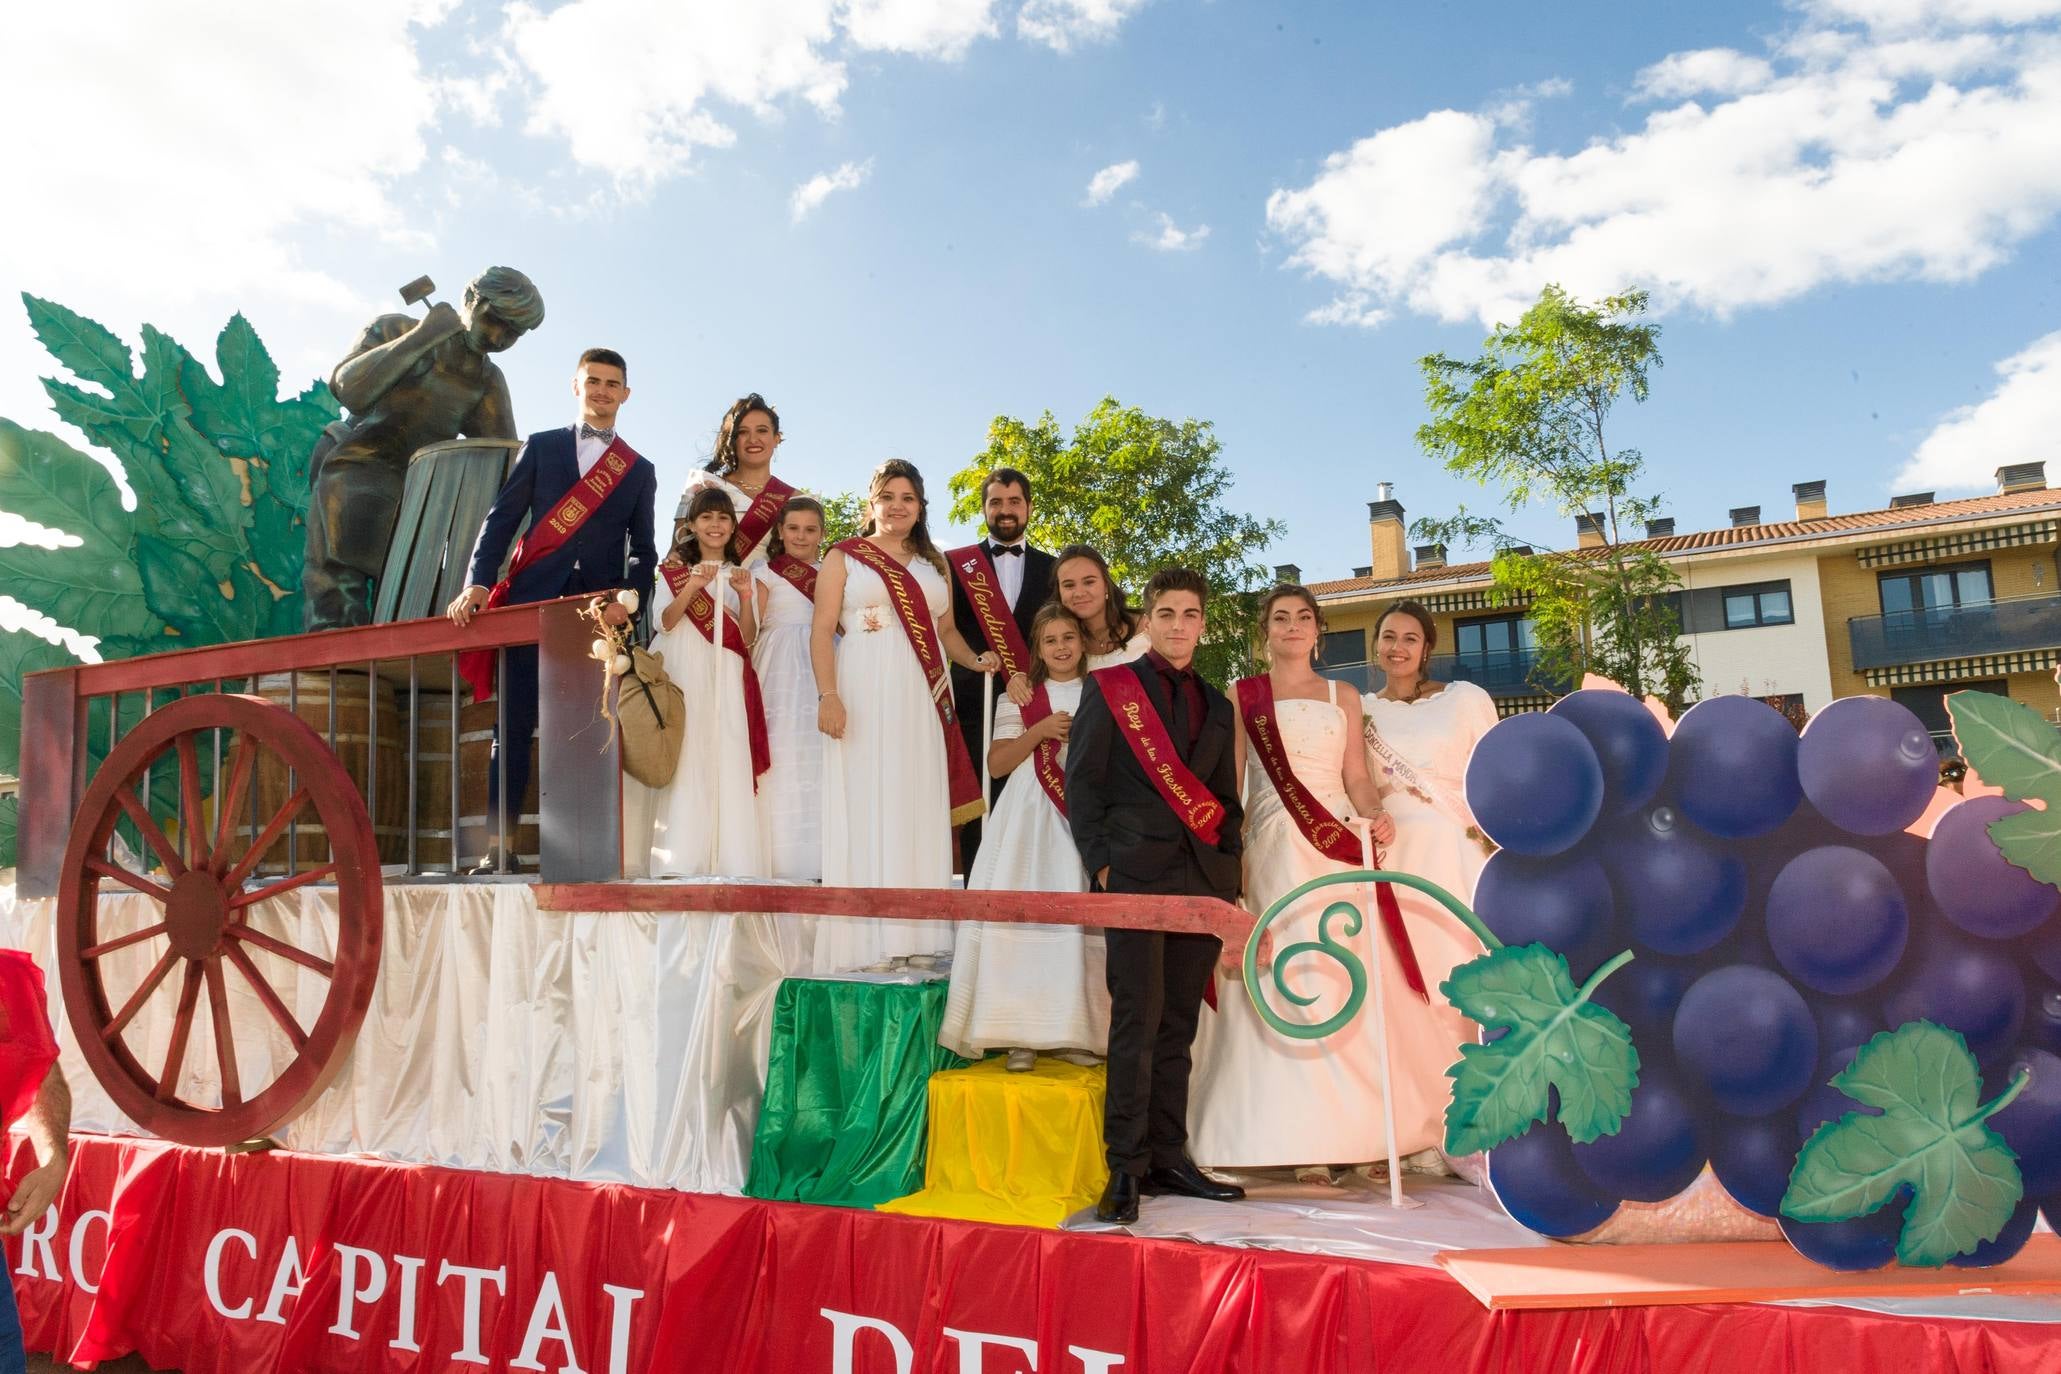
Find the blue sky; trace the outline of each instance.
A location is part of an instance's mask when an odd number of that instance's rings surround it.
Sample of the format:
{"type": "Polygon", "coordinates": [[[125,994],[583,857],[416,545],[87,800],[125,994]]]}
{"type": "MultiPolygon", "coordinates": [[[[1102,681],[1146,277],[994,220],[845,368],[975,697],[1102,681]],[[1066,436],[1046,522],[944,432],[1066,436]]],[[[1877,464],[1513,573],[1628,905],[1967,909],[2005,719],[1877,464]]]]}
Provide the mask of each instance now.
{"type": "MultiPolygon", "coordinates": [[[[2061,418],[2061,0],[1845,0],[1694,6],[1288,4],[1206,0],[757,0],[749,5],[598,0],[515,7],[435,0],[140,7],[92,1],[0,19],[9,40],[67,54],[0,92],[5,126],[66,129],[0,155],[46,211],[0,221],[0,415],[52,425],[33,379],[46,367],[12,295],[50,295],[130,335],[147,319],[201,350],[233,309],[249,315],[295,382],[327,371],[361,323],[425,270],[449,293],[490,261],[528,270],[546,295],[547,323],[504,358],[525,429],[563,422],[570,359],[594,342],[628,354],[634,391],[624,428],[675,492],[731,397],[758,389],[779,405],[790,435],[781,470],[814,488],[853,488],[881,457],[909,456],[939,483],[979,449],[995,414],[1080,416],[1105,392],[1159,414],[1214,420],[1243,505],[1289,528],[1265,559],[1333,578],[1368,560],[1364,502],[1388,479],[1413,516],[1487,504],[1416,451],[1424,352],[1465,352],[1548,279],[1588,296],[1637,284],[1653,290],[1666,361],[1649,404],[1621,416],[1616,441],[1642,447],[1682,529],[1719,525],[1738,504],[1784,512],[1792,481],[1827,478],[1834,511],[1880,506],[1894,490],[1984,491],[1998,463],[2052,459],[2061,418]],[[796,195],[819,176],[836,185],[802,206],[796,195]]],[[[1536,511],[1514,522],[1541,544],[1571,542],[1558,517],[1536,511]]]]}

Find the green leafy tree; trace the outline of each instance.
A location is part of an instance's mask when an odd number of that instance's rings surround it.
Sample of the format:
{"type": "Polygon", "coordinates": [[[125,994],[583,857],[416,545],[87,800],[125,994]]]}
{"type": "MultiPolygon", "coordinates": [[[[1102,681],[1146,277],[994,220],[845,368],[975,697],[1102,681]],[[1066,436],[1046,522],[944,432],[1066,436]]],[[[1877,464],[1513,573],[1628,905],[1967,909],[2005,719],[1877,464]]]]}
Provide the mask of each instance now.
{"type": "Polygon", "coordinates": [[[848,491],[821,497],[825,512],[823,549],[827,550],[839,542],[857,535],[865,520],[865,498],[858,493],[848,491]]]}
{"type": "MultiPolygon", "coordinates": [[[[53,302],[25,294],[22,299],[37,337],[74,380],[43,380],[56,415],[88,435],[120,470],[137,497],[135,511],[124,510],[119,486],[103,461],[50,434],[0,419],[0,509],[65,536],[59,548],[28,542],[0,548],[0,590],[92,641],[103,659],[299,631],[308,456],[323,427],[340,413],[326,386],[319,383],[281,400],[279,371],[248,321],[235,315],[216,340],[215,375],[175,340],[146,324],[140,358],[111,331],[53,302]]],[[[18,767],[21,674],[75,661],[69,653],[27,633],[0,634],[0,772],[18,767]]],[[[0,799],[0,865],[14,862],[14,798],[0,799]]],[[[105,739],[89,739],[89,767],[105,752],[105,739]]]]}
{"type": "Polygon", "coordinates": [[[1651,371],[1659,367],[1658,326],[1641,321],[1648,297],[1636,290],[1588,306],[1550,285],[1515,326],[1499,326],[1471,361],[1436,353],[1421,360],[1430,419],[1416,431],[1419,445],[1450,472],[1496,489],[1510,512],[1544,503],[1562,517],[1600,515],[1602,547],[1540,554],[1524,552],[1500,519],[1458,511],[1452,518],[1416,521],[1415,537],[1456,545],[1493,544],[1494,597],[1501,604],[1529,604],[1541,655],[1535,678],[1545,682],[1578,680],[1583,672],[1599,672],[1639,695],[1653,693],[1678,712],[1699,683],[1670,596],[1680,582],[1664,558],[1627,540],[1624,533],[1660,511],[1659,497],[1634,494],[1645,473],[1639,450],[1611,447],[1609,421],[1619,399],[1645,400],[1651,371]]]}
{"type": "Polygon", "coordinates": [[[1154,570],[1181,564],[1201,571],[1211,584],[1210,635],[1198,654],[1198,668],[1219,684],[1254,671],[1257,594],[1271,579],[1260,555],[1286,532],[1280,521],[1257,519],[1230,506],[1232,480],[1209,421],[1159,419],[1105,396],[1067,437],[1049,410],[1032,423],[1001,415],[990,424],[987,448],[949,479],[955,521],[979,522],[982,478],[995,467],[1012,466],[1030,476],[1034,497],[1029,533],[1034,543],[1051,550],[1078,541],[1101,551],[1119,584],[1135,597],[1154,570]]]}

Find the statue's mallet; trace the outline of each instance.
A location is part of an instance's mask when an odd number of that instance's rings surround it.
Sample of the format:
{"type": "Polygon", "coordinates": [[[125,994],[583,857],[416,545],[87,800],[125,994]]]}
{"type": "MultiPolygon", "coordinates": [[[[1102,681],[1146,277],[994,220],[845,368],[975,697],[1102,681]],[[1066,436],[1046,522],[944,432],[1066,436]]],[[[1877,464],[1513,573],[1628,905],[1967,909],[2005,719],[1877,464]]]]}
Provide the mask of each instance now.
{"type": "Polygon", "coordinates": [[[400,287],[399,294],[405,305],[412,306],[425,302],[436,289],[434,282],[429,276],[423,275],[400,287]]]}

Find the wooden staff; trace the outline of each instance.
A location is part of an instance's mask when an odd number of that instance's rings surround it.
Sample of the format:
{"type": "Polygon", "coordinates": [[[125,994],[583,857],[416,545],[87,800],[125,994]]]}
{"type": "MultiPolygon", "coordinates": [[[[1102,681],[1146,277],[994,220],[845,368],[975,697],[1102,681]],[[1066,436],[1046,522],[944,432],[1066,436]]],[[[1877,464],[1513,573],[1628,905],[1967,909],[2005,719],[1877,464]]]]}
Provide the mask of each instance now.
{"type": "Polygon", "coordinates": [[[983,699],[983,717],[981,761],[982,795],[984,815],[991,813],[992,807],[991,795],[992,783],[990,755],[993,739],[994,695],[992,689],[992,674],[984,671],[982,687],[983,699]]]}

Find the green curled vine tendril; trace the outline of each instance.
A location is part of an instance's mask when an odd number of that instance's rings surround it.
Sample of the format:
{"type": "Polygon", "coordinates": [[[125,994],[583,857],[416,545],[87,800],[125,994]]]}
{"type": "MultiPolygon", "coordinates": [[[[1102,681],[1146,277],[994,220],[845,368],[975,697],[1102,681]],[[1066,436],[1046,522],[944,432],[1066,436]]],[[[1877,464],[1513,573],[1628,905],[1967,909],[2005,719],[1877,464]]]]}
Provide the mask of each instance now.
{"type": "Polygon", "coordinates": [[[1258,1016],[1277,1032],[1299,1040],[1319,1040],[1345,1027],[1362,1008],[1367,994],[1368,973],[1362,960],[1330,934],[1333,917],[1348,916],[1352,923],[1344,932],[1347,937],[1357,936],[1366,925],[1362,910],[1350,899],[1331,903],[1320,916],[1316,941],[1300,941],[1281,950],[1273,963],[1273,981],[1281,996],[1295,1006],[1309,1006],[1316,995],[1303,996],[1287,986],[1285,965],[1304,954],[1326,954],[1343,966],[1352,988],[1342,1007],[1331,1016],[1312,1024],[1285,1020],[1266,1002],[1258,960],[1260,937],[1282,914],[1307,894],[1328,886],[1389,882],[1425,893],[1457,918],[1490,950],[1501,949],[1502,943],[1463,902],[1430,880],[1397,872],[1362,869],[1321,876],[1300,885],[1273,902],[1257,922],[1244,950],[1243,973],[1245,988],[1258,1016]]]}

